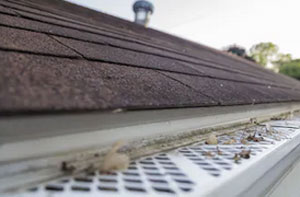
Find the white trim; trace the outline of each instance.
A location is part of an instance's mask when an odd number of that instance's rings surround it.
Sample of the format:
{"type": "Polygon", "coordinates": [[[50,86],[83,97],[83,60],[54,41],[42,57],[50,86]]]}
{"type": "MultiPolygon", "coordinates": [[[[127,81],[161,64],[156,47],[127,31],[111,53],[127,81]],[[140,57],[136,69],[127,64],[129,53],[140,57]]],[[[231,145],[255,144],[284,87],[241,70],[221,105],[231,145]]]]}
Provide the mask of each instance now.
{"type": "Polygon", "coordinates": [[[146,139],[161,137],[174,136],[196,130],[220,126],[225,126],[248,122],[250,118],[258,117],[256,118],[269,117],[294,110],[300,109],[300,105],[296,103],[288,103],[284,104],[268,104],[245,106],[217,107],[176,109],[164,110],[156,110],[114,113],[102,113],[66,115],[32,116],[33,117],[4,118],[0,120],[0,132],[3,137],[0,149],[0,162],[7,162],[11,161],[64,153],[74,151],[107,146],[120,139],[130,142],[139,141],[146,139]]]}

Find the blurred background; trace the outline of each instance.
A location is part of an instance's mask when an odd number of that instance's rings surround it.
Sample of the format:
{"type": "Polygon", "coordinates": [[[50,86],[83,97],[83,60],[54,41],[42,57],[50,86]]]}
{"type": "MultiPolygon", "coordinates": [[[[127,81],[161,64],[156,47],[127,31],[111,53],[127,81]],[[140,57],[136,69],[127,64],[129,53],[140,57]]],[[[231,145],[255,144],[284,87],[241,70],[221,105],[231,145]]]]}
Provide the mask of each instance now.
{"type": "MultiPolygon", "coordinates": [[[[152,28],[187,39],[243,57],[250,61],[254,61],[269,69],[291,76],[300,80],[300,28],[299,24],[300,14],[300,1],[294,0],[187,0],[147,0],[147,2],[153,5],[153,12],[149,18],[148,28],[152,28]]],[[[137,0],[67,0],[74,3],[131,21],[135,20],[135,14],[132,7],[137,0]]]]}

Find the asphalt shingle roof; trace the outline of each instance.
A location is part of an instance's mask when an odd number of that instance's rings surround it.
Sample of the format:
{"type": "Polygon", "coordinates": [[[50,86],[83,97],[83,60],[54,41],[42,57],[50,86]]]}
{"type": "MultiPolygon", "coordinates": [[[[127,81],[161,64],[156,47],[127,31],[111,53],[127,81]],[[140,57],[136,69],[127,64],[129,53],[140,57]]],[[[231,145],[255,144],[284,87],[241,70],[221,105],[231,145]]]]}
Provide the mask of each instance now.
{"type": "Polygon", "coordinates": [[[264,69],[260,66],[237,57],[231,56],[217,50],[173,36],[152,29],[139,26],[127,21],[59,0],[30,0],[0,0],[0,113],[48,112],[59,111],[70,111],[103,110],[120,108],[129,109],[143,109],[227,105],[251,104],[300,101],[300,83],[293,79],[264,69]]]}

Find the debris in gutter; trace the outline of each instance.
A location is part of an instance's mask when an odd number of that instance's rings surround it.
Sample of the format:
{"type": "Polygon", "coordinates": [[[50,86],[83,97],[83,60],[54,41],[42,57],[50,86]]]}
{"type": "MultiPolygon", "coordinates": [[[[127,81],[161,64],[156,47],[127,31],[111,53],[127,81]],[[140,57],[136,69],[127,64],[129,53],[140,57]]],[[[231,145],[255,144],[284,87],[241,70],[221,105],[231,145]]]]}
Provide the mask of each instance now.
{"type": "Polygon", "coordinates": [[[72,174],[77,173],[83,171],[88,171],[86,172],[92,171],[96,168],[95,167],[94,163],[99,163],[99,154],[95,153],[97,154],[94,154],[93,158],[88,158],[79,156],[78,158],[67,161],[63,161],[61,164],[61,170],[66,173],[70,173],[72,174]]]}
{"type": "Polygon", "coordinates": [[[279,116],[276,116],[271,118],[271,120],[283,120],[292,119],[294,116],[294,111],[293,110],[288,113],[282,116],[283,115],[279,116]]]}
{"type": "Polygon", "coordinates": [[[281,137],[285,138],[283,139],[288,139],[288,137],[282,133],[274,129],[270,124],[266,123],[265,125],[266,131],[267,134],[268,132],[269,136],[272,136],[274,140],[275,139],[277,141],[281,141],[281,137]]]}
{"type": "Polygon", "coordinates": [[[258,124],[257,118],[250,118],[250,123],[252,124],[256,124],[254,125],[258,124]]]}
{"type": "Polygon", "coordinates": [[[245,145],[248,144],[247,140],[244,138],[242,138],[240,142],[240,143],[245,145]]]}
{"type": "Polygon", "coordinates": [[[274,121],[283,120],[286,118],[279,116],[275,116],[277,117],[273,117],[269,120],[276,120],[274,121]]]}
{"type": "Polygon", "coordinates": [[[256,137],[256,131],[253,135],[249,135],[247,138],[248,141],[252,141],[257,142],[263,141],[265,139],[262,137],[256,137]]]}
{"type": "Polygon", "coordinates": [[[219,148],[217,145],[216,150],[217,148],[217,153],[218,155],[222,155],[223,153],[219,148]]]}
{"type": "Polygon", "coordinates": [[[240,143],[245,145],[248,144],[248,143],[245,137],[245,130],[247,132],[248,130],[248,128],[244,128],[246,129],[243,131],[241,138],[240,136],[240,143]]]}
{"type": "MultiPolygon", "coordinates": [[[[217,155],[227,155],[226,149],[222,150],[223,145],[237,145],[242,144],[242,146],[251,144],[254,142],[259,142],[263,141],[267,144],[268,143],[274,144],[274,141],[280,141],[283,139],[289,139],[288,135],[284,134],[268,123],[262,124],[257,123],[256,119],[251,119],[252,124],[256,124],[256,126],[254,125],[250,128],[246,126],[236,135],[228,133],[224,136],[220,136],[219,140],[215,133],[210,133],[204,143],[210,145],[216,145],[214,146],[210,147],[216,149],[212,151],[208,151],[209,149],[206,151],[201,151],[203,156],[205,156],[208,158],[214,158],[219,156],[217,155]]],[[[85,171],[93,171],[96,169],[100,169],[101,172],[106,173],[110,173],[116,170],[123,170],[127,168],[129,164],[129,159],[126,154],[122,154],[123,150],[121,149],[122,143],[118,141],[107,154],[104,158],[102,153],[95,153],[82,157],[76,158],[71,161],[65,161],[61,163],[61,167],[62,171],[69,173],[69,172],[73,173],[85,171]]],[[[250,158],[251,151],[244,150],[235,154],[233,159],[237,162],[242,158],[246,159],[250,158]]],[[[116,113],[123,111],[121,110],[117,110],[116,113]]],[[[233,157],[232,153],[230,157],[233,157]]]]}
{"type": "Polygon", "coordinates": [[[129,157],[125,154],[119,153],[121,146],[122,148],[123,142],[119,141],[118,142],[114,144],[110,151],[105,155],[107,156],[102,157],[102,154],[98,153],[93,153],[92,157],[85,155],[78,155],[78,157],[68,161],[64,161],[62,162],[60,167],[63,172],[72,174],[85,171],[86,172],[91,172],[95,170],[96,169],[101,169],[99,170],[106,173],[110,173],[110,171],[119,170],[126,170],[129,164],[129,157]],[[100,162],[103,165],[99,165],[100,162]]]}
{"type": "Polygon", "coordinates": [[[75,166],[69,164],[65,161],[63,161],[61,165],[61,170],[65,172],[72,172],[76,169],[75,166]]]}
{"type": "Polygon", "coordinates": [[[203,156],[205,156],[209,158],[211,158],[215,157],[215,154],[210,151],[205,151],[207,152],[203,152],[203,156]]]}
{"type": "Polygon", "coordinates": [[[242,150],[241,152],[237,153],[236,152],[233,158],[234,162],[237,163],[242,159],[240,158],[248,159],[250,158],[251,150],[242,150]]]}
{"type": "Polygon", "coordinates": [[[234,162],[237,163],[239,162],[241,158],[239,154],[235,153],[234,157],[233,158],[234,162]]]}
{"type": "Polygon", "coordinates": [[[232,139],[226,141],[222,144],[229,145],[236,143],[236,141],[233,137],[232,139]]]}
{"type": "Polygon", "coordinates": [[[119,141],[115,143],[112,148],[107,154],[104,158],[103,162],[100,168],[100,171],[105,173],[109,173],[112,171],[121,170],[125,170],[128,168],[129,164],[129,158],[126,154],[120,153],[118,153],[119,149],[123,146],[123,142],[119,141]]]}
{"type": "Polygon", "coordinates": [[[205,143],[207,144],[214,145],[218,144],[218,140],[215,134],[210,134],[205,143]]]}
{"type": "Polygon", "coordinates": [[[239,154],[240,157],[242,158],[249,159],[250,158],[251,150],[242,150],[239,154]]]}

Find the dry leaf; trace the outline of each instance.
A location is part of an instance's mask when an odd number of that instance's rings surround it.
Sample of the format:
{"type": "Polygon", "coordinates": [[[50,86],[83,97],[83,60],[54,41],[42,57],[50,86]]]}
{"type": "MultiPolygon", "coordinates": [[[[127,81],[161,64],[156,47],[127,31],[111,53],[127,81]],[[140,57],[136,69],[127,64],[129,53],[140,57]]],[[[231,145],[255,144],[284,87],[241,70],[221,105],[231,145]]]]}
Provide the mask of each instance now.
{"type": "Polygon", "coordinates": [[[242,158],[249,159],[250,157],[251,150],[242,150],[239,154],[240,157],[242,158]]]}
{"type": "Polygon", "coordinates": [[[119,153],[117,152],[123,144],[121,141],[119,141],[114,144],[112,148],[107,154],[104,158],[104,160],[100,168],[100,171],[103,172],[109,172],[117,170],[125,170],[128,168],[129,164],[129,157],[125,154],[119,153]]]}
{"type": "Polygon", "coordinates": [[[256,137],[256,131],[253,135],[249,135],[247,138],[248,141],[252,141],[257,142],[263,141],[265,139],[262,137],[256,137]]]}
{"type": "Polygon", "coordinates": [[[211,134],[210,134],[205,143],[208,144],[209,144],[213,145],[218,144],[218,140],[216,136],[217,135],[211,134]]]}
{"type": "Polygon", "coordinates": [[[234,162],[237,163],[238,163],[240,159],[241,159],[239,154],[236,153],[233,158],[234,162]]]}
{"type": "Polygon", "coordinates": [[[209,151],[205,152],[203,152],[203,156],[210,157],[214,157],[215,156],[214,153],[213,153],[209,151]]]}
{"type": "Polygon", "coordinates": [[[219,148],[217,145],[216,150],[217,148],[217,153],[218,155],[222,155],[223,153],[219,148]]]}
{"type": "Polygon", "coordinates": [[[61,165],[61,170],[65,172],[72,172],[76,170],[76,167],[73,165],[65,161],[63,161],[61,165]]]}
{"type": "Polygon", "coordinates": [[[264,138],[262,137],[253,137],[253,141],[255,142],[259,142],[264,140],[264,138]]]}
{"type": "Polygon", "coordinates": [[[257,118],[250,118],[250,123],[253,124],[258,124],[257,118]]]}
{"type": "Polygon", "coordinates": [[[241,139],[240,143],[241,142],[243,144],[248,144],[247,140],[245,138],[241,139]]]}
{"type": "Polygon", "coordinates": [[[231,139],[229,140],[224,142],[223,144],[229,145],[232,144],[236,143],[236,140],[235,139],[231,139]]]}

